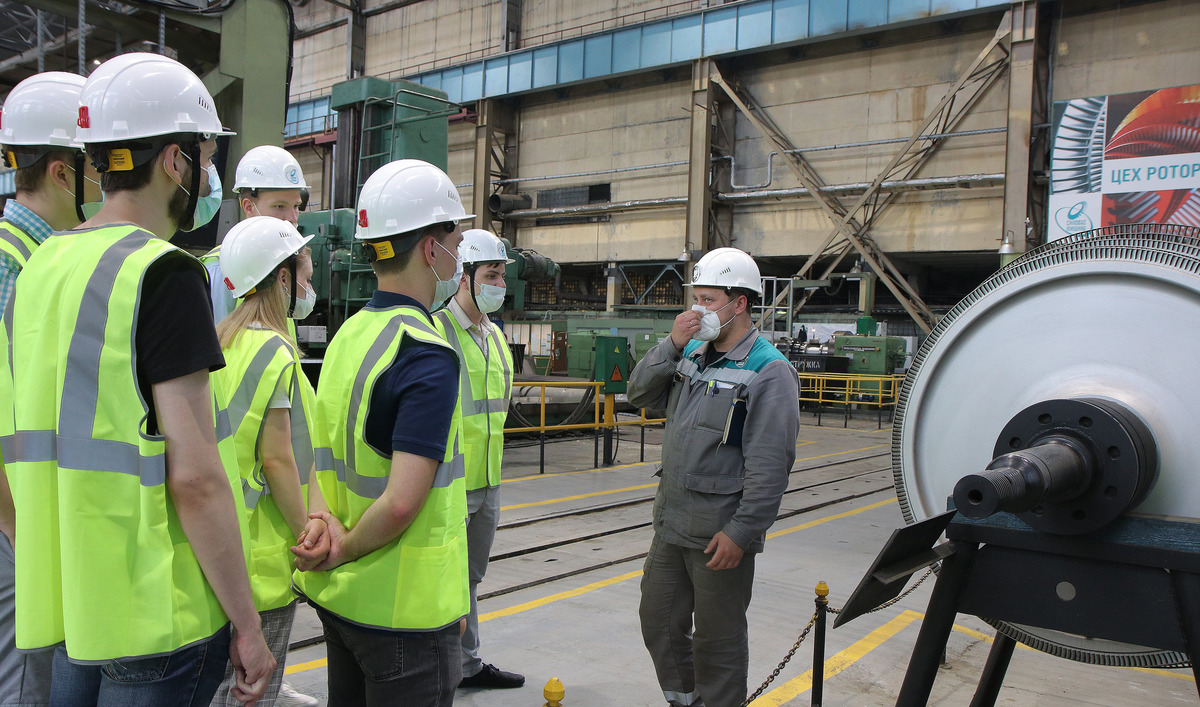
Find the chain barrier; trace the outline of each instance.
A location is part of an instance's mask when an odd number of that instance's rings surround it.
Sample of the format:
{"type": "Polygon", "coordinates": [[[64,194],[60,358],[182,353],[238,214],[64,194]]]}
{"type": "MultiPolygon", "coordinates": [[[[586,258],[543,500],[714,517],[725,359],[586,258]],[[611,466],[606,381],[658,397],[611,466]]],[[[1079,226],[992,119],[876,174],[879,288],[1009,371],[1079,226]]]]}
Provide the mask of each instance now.
{"type": "Polygon", "coordinates": [[[794,655],[807,636],[809,632],[815,624],[817,620],[817,613],[814,612],[808,623],[790,650],[768,678],[760,685],[758,689],[743,702],[740,707],[746,707],[761,695],[782,671],[794,655]]]}
{"type": "MultiPolygon", "coordinates": [[[[909,588],[894,598],[865,613],[868,614],[875,613],[891,606],[902,600],[914,591],[927,579],[932,575],[934,571],[933,567],[930,567],[913,586],[909,588]]],[[[826,610],[832,614],[839,614],[841,610],[830,607],[826,610]]]]}
{"type": "MultiPolygon", "coordinates": [[[[740,707],[747,707],[765,691],[779,675],[793,657],[817,621],[818,612],[814,612],[808,623],[799,636],[789,651],[772,672],[753,694],[741,703],[740,707]]],[[[912,593],[927,579],[933,574],[935,568],[931,567],[912,586],[894,598],[865,613],[874,613],[894,605],[912,593]]],[[[840,614],[841,610],[828,605],[824,610],[830,614],[840,614]]]]}

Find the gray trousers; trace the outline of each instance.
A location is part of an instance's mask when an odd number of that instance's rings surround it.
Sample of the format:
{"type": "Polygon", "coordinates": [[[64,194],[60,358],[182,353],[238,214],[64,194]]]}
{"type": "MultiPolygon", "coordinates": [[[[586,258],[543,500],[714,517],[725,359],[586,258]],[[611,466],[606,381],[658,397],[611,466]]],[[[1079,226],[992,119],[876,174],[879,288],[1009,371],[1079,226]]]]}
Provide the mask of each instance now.
{"type": "Polygon", "coordinates": [[[470,598],[470,612],[467,617],[466,629],[461,638],[462,652],[462,673],[465,679],[482,671],[483,661],[478,657],[480,643],[478,624],[477,587],[485,575],[499,520],[499,486],[468,491],[466,495],[468,515],[467,523],[468,566],[470,598]]]}
{"type": "Polygon", "coordinates": [[[40,651],[17,651],[15,644],[15,570],[13,549],[7,537],[0,532],[0,705],[7,707],[47,705],[49,700],[53,657],[53,647],[40,651]]]}
{"type": "MultiPolygon", "coordinates": [[[[260,612],[261,625],[264,638],[277,664],[264,695],[257,703],[260,707],[271,707],[278,696],[283,677],[291,632],[297,604],[294,600],[284,607],[260,612]]],[[[211,703],[210,707],[241,707],[242,703],[236,700],[230,691],[234,687],[235,679],[232,663],[228,663],[226,667],[225,677],[211,703]]]]}
{"type": "Polygon", "coordinates": [[[746,552],[737,568],[717,572],[704,566],[712,558],[700,549],[687,548],[664,542],[655,535],[645,562],[641,588],[640,618],[644,642],[653,661],[660,686],[669,704],[682,706],[738,707],[747,697],[748,653],[748,635],[746,613],[751,600],[755,554],[746,552]]]}

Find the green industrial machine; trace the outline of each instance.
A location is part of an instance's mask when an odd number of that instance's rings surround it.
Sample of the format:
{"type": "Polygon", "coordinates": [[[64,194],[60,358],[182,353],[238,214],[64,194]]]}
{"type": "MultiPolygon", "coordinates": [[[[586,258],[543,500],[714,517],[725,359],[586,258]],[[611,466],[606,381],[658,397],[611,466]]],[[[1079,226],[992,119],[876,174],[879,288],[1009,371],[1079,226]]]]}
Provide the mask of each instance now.
{"type": "Polygon", "coordinates": [[[905,339],[898,337],[872,336],[834,336],[834,354],[848,357],[850,361],[847,372],[851,374],[872,375],[890,375],[903,366],[907,353],[907,345],[905,339]]]}
{"type": "MultiPolygon", "coordinates": [[[[448,159],[448,116],[458,112],[460,107],[447,101],[446,93],[404,80],[388,81],[371,76],[335,84],[332,90],[331,107],[339,112],[339,133],[347,126],[348,140],[339,139],[356,159],[338,159],[334,181],[340,191],[347,192],[350,184],[355,188],[334,202],[353,206],[363,183],[378,168],[397,159],[420,159],[446,170],[448,159]]],[[[315,235],[310,244],[314,265],[313,284],[319,301],[313,313],[297,331],[311,357],[320,357],[327,342],[347,318],[368,302],[377,282],[355,239],[356,213],[353,207],[300,214],[298,229],[305,235],[315,235]]],[[[509,310],[524,310],[526,282],[553,279],[560,273],[558,263],[535,252],[509,247],[510,257],[515,261],[506,267],[506,283],[509,293],[504,307],[509,310]]]]}
{"type": "Polygon", "coordinates": [[[448,101],[445,92],[404,80],[387,81],[376,77],[364,77],[339,83],[332,88],[330,107],[340,112],[353,111],[361,116],[361,128],[358,134],[359,154],[356,181],[359,190],[369,176],[380,167],[396,159],[420,159],[446,170],[448,161],[448,117],[459,111],[459,106],[448,101]]]}
{"type": "Polygon", "coordinates": [[[560,276],[561,268],[556,262],[531,250],[514,248],[507,238],[501,238],[512,262],[506,265],[505,274],[506,295],[503,309],[513,311],[525,311],[526,283],[552,280],[560,276]]]}

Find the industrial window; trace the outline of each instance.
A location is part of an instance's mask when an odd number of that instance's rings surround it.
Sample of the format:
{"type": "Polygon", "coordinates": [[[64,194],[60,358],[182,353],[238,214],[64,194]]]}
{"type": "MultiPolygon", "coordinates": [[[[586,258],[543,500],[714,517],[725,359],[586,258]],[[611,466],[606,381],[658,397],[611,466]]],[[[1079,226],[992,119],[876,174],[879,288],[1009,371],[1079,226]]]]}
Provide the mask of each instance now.
{"type": "Polygon", "coordinates": [[[288,108],[285,120],[285,138],[292,138],[314,134],[327,133],[336,129],[337,123],[337,113],[330,108],[330,96],[325,96],[318,98],[291,104],[288,108]]]}
{"type": "MultiPolygon", "coordinates": [[[[611,183],[593,185],[564,187],[537,191],[536,196],[536,208],[555,208],[607,203],[611,202],[611,183]]],[[[536,226],[544,226],[608,222],[612,218],[607,213],[583,213],[585,214],[546,217],[537,219],[536,226]]]]}

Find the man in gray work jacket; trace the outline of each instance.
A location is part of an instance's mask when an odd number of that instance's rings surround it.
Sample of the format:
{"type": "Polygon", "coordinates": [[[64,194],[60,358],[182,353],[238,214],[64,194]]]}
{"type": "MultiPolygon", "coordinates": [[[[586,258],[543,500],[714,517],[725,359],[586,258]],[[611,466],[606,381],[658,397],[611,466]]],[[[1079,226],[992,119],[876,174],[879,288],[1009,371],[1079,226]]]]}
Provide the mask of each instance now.
{"type": "Polygon", "coordinates": [[[671,333],[640,361],[630,376],[627,399],[638,407],[666,409],[661,476],[652,515],[655,533],[644,567],[640,615],[643,637],[668,704],[678,707],[737,707],[747,696],[748,644],[746,613],[751,597],[755,554],[764,550],[765,533],[776,517],[794,459],[799,423],[797,376],[790,363],[752,326],[749,309],[762,292],[758,268],[750,256],[735,248],[720,248],[705,255],[695,266],[691,286],[696,305],[676,317],[671,333]]]}

